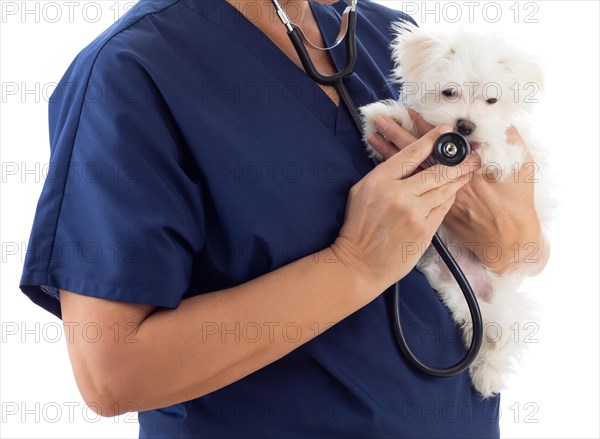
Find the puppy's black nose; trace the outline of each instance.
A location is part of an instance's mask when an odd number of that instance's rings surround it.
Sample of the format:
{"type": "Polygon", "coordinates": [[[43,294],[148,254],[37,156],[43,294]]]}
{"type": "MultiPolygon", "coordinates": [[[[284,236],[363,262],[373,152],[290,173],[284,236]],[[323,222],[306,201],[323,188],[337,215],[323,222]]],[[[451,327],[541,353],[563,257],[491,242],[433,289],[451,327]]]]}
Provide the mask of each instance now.
{"type": "Polygon", "coordinates": [[[469,120],[465,119],[459,119],[456,124],[456,128],[459,133],[463,135],[469,135],[475,130],[476,126],[474,123],[469,120]]]}

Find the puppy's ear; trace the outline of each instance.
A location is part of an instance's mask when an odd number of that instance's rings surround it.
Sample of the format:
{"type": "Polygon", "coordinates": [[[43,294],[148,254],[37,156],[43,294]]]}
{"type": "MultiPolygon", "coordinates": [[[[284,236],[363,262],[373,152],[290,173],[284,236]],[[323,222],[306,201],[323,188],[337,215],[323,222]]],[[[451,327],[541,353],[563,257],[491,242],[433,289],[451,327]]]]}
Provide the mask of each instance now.
{"type": "Polygon", "coordinates": [[[454,51],[446,42],[442,35],[438,35],[430,34],[415,25],[405,22],[399,22],[392,25],[393,31],[397,34],[391,45],[392,55],[395,65],[393,73],[393,79],[397,81],[406,82],[418,82],[424,72],[432,68],[435,63],[439,62],[440,58],[445,58],[452,55],[454,51]]]}
{"type": "Polygon", "coordinates": [[[519,54],[515,52],[508,54],[499,62],[504,70],[511,75],[512,75],[520,90],[520,95],[526,95],[524,99],[524,103],[528,103],[537,102],[536,98],[544,91],[544,79],[541,66],[534,60],[525,54],[519,54]]]}

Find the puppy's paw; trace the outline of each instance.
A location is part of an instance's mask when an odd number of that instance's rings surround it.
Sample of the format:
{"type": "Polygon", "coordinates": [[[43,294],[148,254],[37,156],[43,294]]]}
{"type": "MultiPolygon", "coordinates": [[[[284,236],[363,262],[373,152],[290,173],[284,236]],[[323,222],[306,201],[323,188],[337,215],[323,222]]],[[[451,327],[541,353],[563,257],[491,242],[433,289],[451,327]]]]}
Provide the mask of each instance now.
{"type": "Polygon", "coordinates": [[[476,391],[485,398],[492,397],[497,394],[502,390],[506,388],[506,384],[508,371],[494,364],[494,361],[489,361],[486,357],[480,362],[476,366],[472,366],[470,371],[472,384],[476,391]]]}
{"type": "Polygon", "coordinates": [[[393,119],[404,129],[414,134],[416,130],[413,122],[406,108],[397,101],[389,99],[377,102],[359,108],[363,121],[363,140],[366,146],[366,151],[369,157],[374,158],[378,161],[383,161],[383,157],[369,144],[367,140],[370,135],[377,132],[374,122],[375,117],[379,115],[384,115],[393,119]]]}

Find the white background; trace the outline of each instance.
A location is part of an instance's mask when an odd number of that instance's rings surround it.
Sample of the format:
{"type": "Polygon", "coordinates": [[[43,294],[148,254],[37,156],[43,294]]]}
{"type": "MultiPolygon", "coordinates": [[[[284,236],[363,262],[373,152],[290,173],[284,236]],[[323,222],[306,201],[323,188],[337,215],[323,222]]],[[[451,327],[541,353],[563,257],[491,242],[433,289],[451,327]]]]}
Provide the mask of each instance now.
{"type": "MultiPolygon", "coordinates": [[[[555,193],[562,203],[551,231],[552,257],[544,273],[528,281],[524,287],[535,292],[544,309],[526,361],[510,390],[503,393],[501,427],[504,438],[598,438],[599,343],[598,258],[599,195],[598,164],[599,3],[595,1],[483,2],[385,2],[388,6],[407,11],[427,29],[451,29],[458,11],[465,29],[480,31],[499,31],[518,40],[525,50],[535,54],[546,70],[546,91],[535,117],[538,132],[550,151],[558,181],[555,193]]],[[[37,199],[43,183],[41,168],[48,162],[47,101],[49,85],[59,80],[76,53],[116,19],[131,2],[108,1],[72,2],[3,1],[1,23],[1,65],[2,99],[0,132],[2,172],[1,213],[2,268],[0,289],[2,329],[0,394],[2,401],[1,437],[43,438],[100,437],[138,437],[136,415],[98,419],[91,410],[86,409],[75,385],[59,321],[30,302],[17,288],[37,199]],[[23,88],[39,90],[23,96],[23,88]],[[23,17],[24,9],[34,11],[23,17]]]]}

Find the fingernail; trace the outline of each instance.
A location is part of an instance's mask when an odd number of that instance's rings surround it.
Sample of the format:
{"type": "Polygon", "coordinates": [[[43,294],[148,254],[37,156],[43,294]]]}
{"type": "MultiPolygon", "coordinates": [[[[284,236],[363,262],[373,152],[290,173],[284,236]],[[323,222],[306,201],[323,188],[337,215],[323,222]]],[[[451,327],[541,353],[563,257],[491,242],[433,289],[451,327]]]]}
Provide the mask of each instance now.
{"type": "Polygon", "coordinates": [[[453,130],[453,126],[448,124],[444,124],[439,127],[439,132],[442,134],[446,133],[454,131],[453,130]]]}
{"type": "Polygon", "coordinates": [[[381,116],[377,116],[374,120],[375,125],[379,130],[384,131],[388,126],[389,125],[385,117],[381,116]]]}
{"type": "Polygon", "coordinates": [[[380,141],[377,135],[375,134],[371,134],[367,137],[367,141],[374,147],[376,147],[380,145],[380,141]]]}
{"type": "Polygon", "coordinates": [[[481,160],[478,154],[472,153],[470,154],[468,154],[466,159],[465,160],[466,163],[470,164],[474,164],[478,166],[481,166],[481,160]]]}

